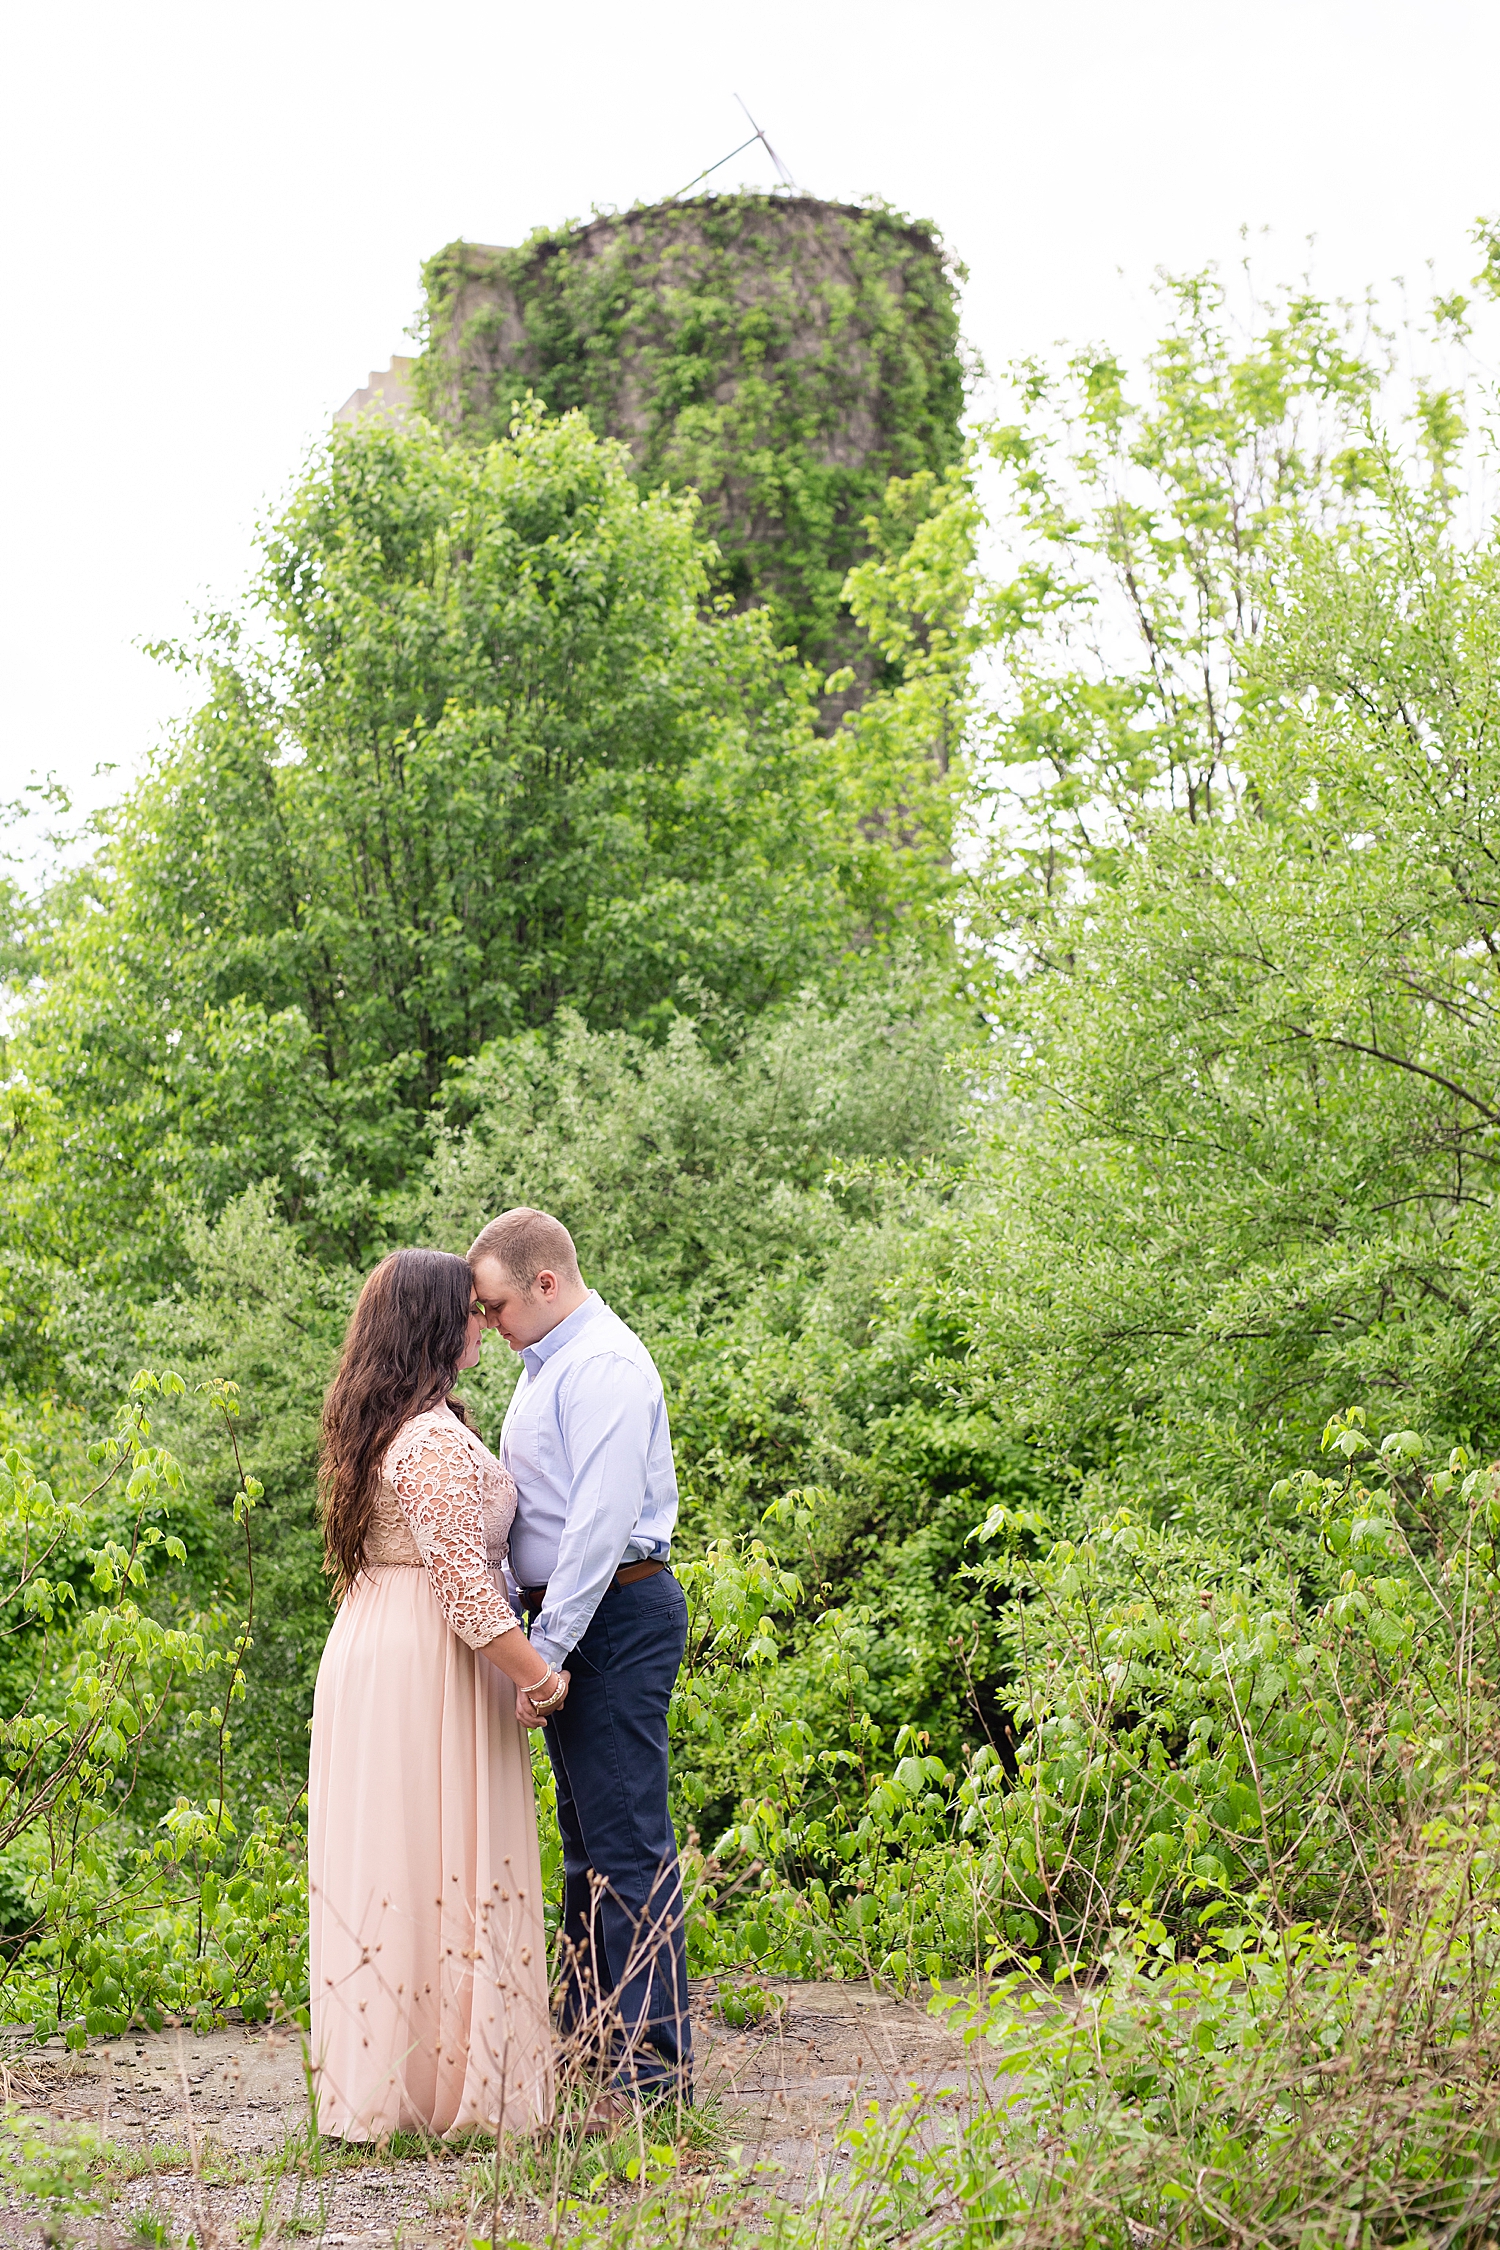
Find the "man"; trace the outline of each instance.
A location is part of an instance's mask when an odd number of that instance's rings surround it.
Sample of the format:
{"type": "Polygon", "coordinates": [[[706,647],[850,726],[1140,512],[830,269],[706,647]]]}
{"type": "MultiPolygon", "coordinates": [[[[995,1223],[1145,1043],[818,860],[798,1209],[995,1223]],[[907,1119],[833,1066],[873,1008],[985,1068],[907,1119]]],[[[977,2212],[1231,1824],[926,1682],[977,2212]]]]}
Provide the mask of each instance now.
{"type": "Polygon", "coordinates": [[[565,1702],[545,1718],[518,1692],[517,1713],[526,1724],[542,1724],[556,1780],[565,1877],[562,1937],[562,2027],[608,2064],[614,2090],[596,2105],[596,2122],[613,2123],[629,2097],[691,2096],[691,2050],[680,1873],[668,1805],[667,1708],[686,1640],[687,1601],[668,1565],[678,1495],[661,1380],[645,1346],[582,1280],[572,1237],[554,1216],[523,1206],[489,1222],[468,1256],[486,1325],[496,1328],[525,1364],[504,1423],[501,1453],[519,1494],[509,1556],[539,1654],[572,1674],[565,1702]]]}

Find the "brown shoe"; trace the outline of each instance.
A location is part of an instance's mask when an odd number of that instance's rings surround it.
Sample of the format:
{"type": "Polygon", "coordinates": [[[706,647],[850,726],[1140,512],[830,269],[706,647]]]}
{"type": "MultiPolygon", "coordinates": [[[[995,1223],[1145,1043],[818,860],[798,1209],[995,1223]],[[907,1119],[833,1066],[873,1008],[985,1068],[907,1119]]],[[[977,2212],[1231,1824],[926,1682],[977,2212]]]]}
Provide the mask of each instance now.
{"type": "Polygon", "coordinates": [[[595,2095],[583,2120],[581,2130],[585,2136],[612,2136],[624,2126],[634,2122],[637,2113],[635,2106],[626,2096],[606,2088],[595,2095]]]}

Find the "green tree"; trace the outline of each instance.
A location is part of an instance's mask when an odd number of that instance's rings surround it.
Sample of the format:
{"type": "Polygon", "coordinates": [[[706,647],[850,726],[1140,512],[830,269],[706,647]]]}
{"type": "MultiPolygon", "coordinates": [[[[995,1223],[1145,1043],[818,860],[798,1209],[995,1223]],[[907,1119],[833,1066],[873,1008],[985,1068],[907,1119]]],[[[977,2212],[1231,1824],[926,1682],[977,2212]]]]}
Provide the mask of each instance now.
{"type": "MultiPolygon", "coordinates": [[[[1439,1438],[1494,1444],[1500,1401],[1493,1379],[1496,1123],[1493,687],[1500,593],[1494,537],[1466,540],[1451,522],[1451,467],[1463,420],[1450,399],[1434,438],[1434,392],[1418,392],[1414,416],[1385,436],[1371,411],[1356,465],[1293,468],[1278,446],[1282,495],[1248,541],[1242,588],[1225,556],[1190,568],[1201,502],[1222,460],[1217,423],[1174,457],[1181,523],[1155,518],[1130,598],[1151,663],[1094,664],[1090,709],[1122,715],[1118,755],[1096,735],[1056,755],[1037,821],[1067,852],[1018,854],[990,877],[989,900],[1013,970],[995,985],[998,1136],[985,1166],[989,1187],[955,1228],[933,1296],[960,1342],[949,1377],[1042,1443],[1059,1472],[1122,1498],[1225,1526],[1268,1479],[1268,1464],[1355,1395],[1439,1438]],[[1213,656],[1223,692],[1191,692],[1213,656]]],[[[1021,641],[1015,724],[1038,712],[1047,626],[1021,641]]],[[[1196,399],[1222,380],[1213,337],[1172,365],[1179,391],[1196,399]]],[[[1057,591],[1063,624],[1088,632],[1098,589],[1057,591]]],[[[1216,542],[1240,551],[1230,515],[1204,505],[1216,542]]],[[[1230,1536],[1251,1543],[1265,1535],[1259,1506],[1230,1536]]]]}
{"type": "Polygon", "coordinates": [[[248,615],[221,623],[204,644],[209,696],[192,723],[103,824],[98,856],[52,894],[29,937],[38,982],[11,1046],[15,1262],[32,1335],[46,1315],[46,1272],[105,1260],[117,1277],[159,1287],[175,1209],[203,1198],[211,1210],[266,1177],[309,1241],[358,1263],[380,1239],[382,1206],[425,1149],[426,1117],[453,1060],[572,1008],[587,1021],[650,1034],[683,1004],[750,1014],[809,982],[829,987],[901,931],[920,942],[945,883],[947,800],[929,793],[922,831],[897,852],[871,831],[855,759],[816,740],[801,672],[771,645],[763,618],[703,613],[704,567],[690,499],[638,493],[621,447],[532,411],[482,451],[450,447],[422,423],[336,430],[271,528],[248,615]]]}
{"type": "Polygon", "coordinates": [[[1243,792],[1238,749],[1255,690],[1245,665],[1267,622],[1267,566],[1291,530],[1358,519],[1374,467],[1370,416],[1389,370],[1390,344],[1369,308],[1326,304],[1306,289],[1279,293],[1237,319],[1224,281],[1215,270],[1161,281],[1165,329],[1136,372],[1105,346],[1022,363],[1011,373],[1016,419],[992,421],[984,438],[1001,480],[997,520],[1010,573],[993,588],[990,610],[1005,683],[992,735],[1008,881],[996,886],[991,908],[1016,932],[1083,880],[1104,882],[1142,817],[1164,805],[1194,821],[1233,811],[1243,792]]]}

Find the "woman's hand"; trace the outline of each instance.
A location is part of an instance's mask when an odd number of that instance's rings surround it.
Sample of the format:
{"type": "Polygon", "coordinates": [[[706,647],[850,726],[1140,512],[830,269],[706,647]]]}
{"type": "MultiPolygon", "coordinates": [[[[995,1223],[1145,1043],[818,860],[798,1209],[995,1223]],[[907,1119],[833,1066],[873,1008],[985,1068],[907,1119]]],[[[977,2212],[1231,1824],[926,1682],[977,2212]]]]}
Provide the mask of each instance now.
{"type": "Polygon", "coordinates": [[[526,1689],[518,1685],[516,1693],[516,1714],[519,1721],[529,1728],[543,1727],[565,1704],[571,1676],[567,1669],[558,1669],[554,1680],[538,1682],[537,1687],[547,1687],[548,1708],[544,1713],[536,1710],[526,1689]]]}

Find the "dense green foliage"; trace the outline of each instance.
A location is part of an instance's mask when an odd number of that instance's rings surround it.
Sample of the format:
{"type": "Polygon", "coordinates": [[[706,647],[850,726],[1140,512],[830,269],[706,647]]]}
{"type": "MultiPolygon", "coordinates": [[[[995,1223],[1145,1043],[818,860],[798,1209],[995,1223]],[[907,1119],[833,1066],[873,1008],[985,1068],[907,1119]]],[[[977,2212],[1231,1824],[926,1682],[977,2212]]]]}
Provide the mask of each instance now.
{"type": "Polygon", "coordinates": [[[995,985],[996,1073],[1021,1143],[991,1170],[987,1211],[962,1236],[936,1298],[964,1336],[965,1382],[1021,1420],[1052,1458],[1122,1498],[1246,1536],[1246,1499],[1354,1397],[1445,1442],[1495,1443],[1497,1417],[1485,1367],[1495,1105],[1493,775],[1488,742],[1497,605],[1494,546],[1456,535],[1450,470],[1464,428],[1454,403],[1420,393],[1413,431],[1383,433],[1369,417],[1381,370],[1352,356],[1320,308],[1295,304],[1237,355],[1198,283],[1177,293],[1178,321],[1156,358],[1146,404],[1126,411],[1113,368],[1087,370],[1081,493],[1047,489],[1039,431],[998,431],[997,450],[1023,483],[1024,570],[1007,590],[1015,695],[999,735],[1007,759],[1035,762],[1009,855],[987,888],[991,927],[1020,972],[995,985]],[[1140,659],[1104,665],[1086,635],[1114,578],[1140,659]]]}
{"type": "MultiPolygon", "coordinates": [[[[571,1006],[589,1021],[659,1035],[679,1009],[737,1022],[806,987],[835,991],[898,941],[939,947],[951,817],[947,781],[919,746],[904,762],[817,740],[800,672],[771,646],[761,618],[701,614],[703,567],[688,501],[638,494],[618,447],[594,439],[582,421],[532,419],[478,454],[447,447],[426,427],[337,430],[272,526],[247,616],[223,623],[200,652],[209,691],[199,714],[105,823],[98,855],[38,905],[23,950],[46,993],[25,1019],[23,1074],[9,1088],[13,1343],[41,1346],[68,1269],[110,1272],[136,1295],[171,1275],[183,1209],[213,1210],[265,1178],[319,1257],[361,1261],[428,1147],[428,1121],[452,1063],[571,1006]],[[878,818],[894,792],[909,810],[904,851],[883,843],[878,818]]],[[[56,1374],[47,1351],[28,1380],[56,1374]]]]}
{"type": "MultiPolygon", "coordinates": [[[[690,507],[648,495],[583,421],[535,417],[473,453],[416,426],[339,437],[273,531],[256,630],[219,638],[205,712],[108,824],[98,858],[13,917],[19,998],[8,1039],[5,1559],[24,1590],[28,1511],[55,1509],[60,1545],[7,1656],[19,1825],[1,1855],[14,2007],[105,2023],[125,2009],[296,1998],[295,1859],[282,1838],[326,1615],[311,1494],[317,1402],[359,1272],[388,1241],[463,1243],[498,1206],[540,1201],[575,1228],[588,1276],[651,1343],[669,1392],[684,1498],[679,1553],[693,1627],[672,1721],[698,1969],[883,1976],[1097,1972],[1086,2008],[1038,2016],[1013,1980],[973,2025],[1025,2085],[960,2136],[873,2126],[849,2156],[889,2234],[944,2197],[954,2240],[1456,2240],[1493,2210],[1493,1759],[1500,1744],[1495,1383],[1497,783],[1491,749],[1500,588],[1480,440],[1451,389],[1396,390],[1381,338],[1303,294],[1235,329],[1211,276],[1167,289],[1167,334],[1137,379],[1104,354],[1018,371],[1014,415],[980,433],[972,460],[895,483],[842,594],[886,682],[830,740],[761,620],[705,609],[690,507]],[[168,1447],[126,1509],[89,1481],[127,1442],[168,1447]],[[82,1844],[59,1878],[49,1776],[70,1759],[82,1844]],[[110,1420],[138,1362],[169,1370],[145,1428],[110,1420]],[[173,1566],[125,1592],[131,1527],[173,1566]],[[1001,563],[981,579],[982,499],[1001,563]]],[[[512,1363],[487,1356],[468,1391],[493,1434],[512,1363]]]]}
{"type": "MultiPolygon", "coordinates": [[[[158,2025],[166,2009],[188,2014],[236,2003],[254,2017],[298,2001],[306,1986],[306,1903],[294,1816],[299,1786],[235,1820],[226,1792],[231,1713],[246,1691],[244,1664],[254,1623],[254,1570],[247,1575],[247,1615],[232,1620],[217,1604],[195,1611],[152,1581],[161,1560],[188,1565],[190,1549],[174,1525],[196,1528],[179,1461],[153,1440],[148,1408],[184,1392],[180,1376],[137,1375],[110,1436],[88,1446],[89,1489],[61,1500],[16,1447],[0,1467],[0,1619],[4,1620],[5,1717],[0,1723],[0,1857],[6,2015],[48,2031],[62,2020],[74,2045],[88,2032],[121,2032],[132,2017],[158,2025]],[[154,1834],[142,1828],[134,1799],[166,1802],[154,1834]]],[[[236,1473],[228,1520],[245,1533],[262,1486],[238,1465],[235,1389],[213,1379],[205,1386],[207,1411],[229,1432],[236,1473]]]]}
{"type": "Polygon", "coordinates": [[[515,250],[451,243],[427,264],[426,345],[415,378],[424,410],[471,436],[501,436],[529,391],[556,413],[579,408],[599,433],[627,441],[643,489],[689,489],[701,494],[716,586],[737,604],[764,603],[775,634],[827,672],[851,663],[868,679],[870,654],[847,620],[844,580],[869,550],[868,519],[883,514],[888,479],[944,472],[959,458],[963,389],[954,288],[933,230],[876,205],[860,209],[780,196],[732,195],[604,216],[581,228],[539,230],[515,250]]]}

